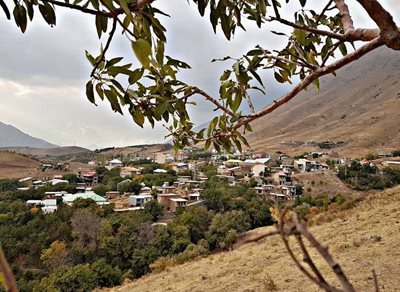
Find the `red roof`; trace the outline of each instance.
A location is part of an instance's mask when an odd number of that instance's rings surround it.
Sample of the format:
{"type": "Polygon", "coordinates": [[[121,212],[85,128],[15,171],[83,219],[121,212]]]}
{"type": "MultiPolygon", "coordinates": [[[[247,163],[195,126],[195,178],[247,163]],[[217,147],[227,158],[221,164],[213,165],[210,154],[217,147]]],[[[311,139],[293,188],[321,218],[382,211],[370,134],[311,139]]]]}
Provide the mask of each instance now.
{"type": "Polygon", "coordinates": [[[82,175],[85,177],[92,177],[97,175],[97,173],[95,172],[88,172],[82,175]]]}

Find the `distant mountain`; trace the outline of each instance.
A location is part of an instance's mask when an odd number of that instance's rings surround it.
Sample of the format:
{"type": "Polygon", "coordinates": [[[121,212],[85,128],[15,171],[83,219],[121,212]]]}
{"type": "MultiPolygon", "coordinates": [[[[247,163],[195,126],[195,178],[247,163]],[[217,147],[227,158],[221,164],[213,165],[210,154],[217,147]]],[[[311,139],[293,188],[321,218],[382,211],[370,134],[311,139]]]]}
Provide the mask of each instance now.
{"type": "Polygon", "coordinates": [[[42,139],[36,138],[29,135],[10,125],[5,124],[0,121],[0,147],[25,147],[48,148],[53,148],[58,146],[50,143],[42,139]]]}

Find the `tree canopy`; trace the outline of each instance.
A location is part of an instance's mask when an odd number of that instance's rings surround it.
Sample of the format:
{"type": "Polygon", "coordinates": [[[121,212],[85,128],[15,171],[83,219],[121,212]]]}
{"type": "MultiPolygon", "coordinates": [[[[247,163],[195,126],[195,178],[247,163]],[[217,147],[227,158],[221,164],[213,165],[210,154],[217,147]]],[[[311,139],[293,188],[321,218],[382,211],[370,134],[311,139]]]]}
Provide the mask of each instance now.
{"type": "Polygon", "coordinates": [[[95,105],[97,99],[108,100],[113,110],[123,114],[123,107],[127,108],[135,123],[142,127],[147,120],[153,127],[157,122],[165,125],[177,149],[204,141],[206,149],[212,145],[217,150],[230,149],[233,144],[241,151],[243,144],[249,146],[244,135],[251,130],[250,122],[270,113],[293,98],[301,91],[312,85],[319,91],[319,78],[332,73],[383,45],[400,51],[400,30],[389,11],[376,0],[356,0],[377,26],[372,29],[355,27],[345,0],[325,0],[323,8],[317,11],[314,5],[304,0],[193,0],[201,16],[207,16],[215,32],[221,31],[229,41],[238,29],[245,29],[245,22],[255,22],[261,29],[266,22],[275,22],[291,29],[289,34],[285,30],[267,32],[279,35],[287,40],[286,45],[280,51],[258,46],[238,57],[226,57],[214,60],[229,62],[228,68],[220,76],[219,96],[212,96],[202,89],[187,83],[179,78],[179,70],[190,69],[190,65],[165,54],[166,38],[166,29],[159,20],[167,14],[157,8],[155,0],[76,0],[72,2],[65,0],[16,0],[12,6],[0,0],[0,5],[8,19],[14,18],[16,25],[25,33],[29,21],[33,20],[35,13],[39,12],[45,21],[51,26],[57,25],[55,7],[63,7],[94,16],[99,40],[103,34],[109,34],[97,55],[86,52],[86,56],[93,68],[86,86],[86,96],[95,105]],[[278,83],[297,83],[284,95],[256,112],[252,100],[255,89],[264,93],[265,89],[260,72],[271,70],[278,83]],[[214,105],[218,115],[211,120],[207,128],[197,130],[191,120],[186,106],[193,103],[193,96],[200,96],[214,105]],[[128,37],[133,53],[141,65],[137,68],[125,62],[122,57],[108,56],[107,52],[117,30],[128,37]],[[298,8],[292,17],[288,17],[288,2],[297,4],[298,8]],[[249,114],[242,109],[245,102],[250,110],[249,114]]]}

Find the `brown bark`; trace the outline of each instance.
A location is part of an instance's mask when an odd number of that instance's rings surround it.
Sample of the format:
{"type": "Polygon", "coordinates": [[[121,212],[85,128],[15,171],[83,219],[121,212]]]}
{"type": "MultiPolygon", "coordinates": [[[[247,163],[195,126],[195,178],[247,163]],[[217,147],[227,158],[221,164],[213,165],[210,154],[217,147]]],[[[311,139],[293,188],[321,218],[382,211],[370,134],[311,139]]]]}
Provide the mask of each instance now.
{"type": "Polygon", "coordinates": [[[392,15],[382,7],[382,6],[378,1],[374,0],[357,0],[363,7],[378,26],[380,29],[380,35],[385,44],[389,47],[395,50],[400,50],[400,31],[393,19],[392,15]]]}

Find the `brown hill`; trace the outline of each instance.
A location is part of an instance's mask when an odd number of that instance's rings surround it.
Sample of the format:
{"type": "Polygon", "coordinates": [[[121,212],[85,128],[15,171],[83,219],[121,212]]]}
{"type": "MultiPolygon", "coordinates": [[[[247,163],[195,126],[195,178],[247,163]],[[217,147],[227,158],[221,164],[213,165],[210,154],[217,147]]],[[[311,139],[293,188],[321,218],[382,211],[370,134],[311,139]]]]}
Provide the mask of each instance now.
{"type": "Polygon", "coordinates": [[[37,158],[54,157],[62,156],[79,154],[84,153],[91,152],[91,150],[85,148],[74,146],[69,146],[65,147],[43,148],[20,147],[9,147],[4,149],[25,155],[37,157],[37,158]]]}
{"type": "MultiPolygon", "coordinates": [[[[321,214],[313,219],[321,224],[310,228],[310,230],[324,246],[329,246],[334,258],[343,268],[345,272],[358,291],[375,291],[372,274],[372,269],[376,271],[381,291],[399,291],[400,283],[400,254],[398,250],[400,205],[400,186],[371,196],[362,202],[355,208],[329,215],[321,214]]],[[[160,273],[153,273],[124,286],[106,290],[124,292],[189,291],[193,292],[200,291],[236,292],[243,291],[321,291],[318,287],[302,275],[290,258],[280,239],[276,238],[267,238],[258,243],[245,244],[230,252],[216,254],[177,266],[169,268],[160,273]]],[[[339,283],[328,267],[316,253],[312,252],[311,256],[324,274],[329,282],[334,283],[339,287],[339,283]]],[[[266,227],[249,232],[248,236],[255,236],[269,231],[275,227],[266,227]]]]}
{"type": "Polygon", "coordinates": [[[337,72],[337,78],[331,75],[321,79],[321,89],[318,94],[310,87],[309,91],[303,92],[291,101],[274,112],[258,120],[253,123],[253,132],[247,137],[254,148],[262,150],[286,150],[294,148],[294,151],[308,150],[308,147],[300,146],[298,142],[316,141],[320,142],[328,140],[339,141],[346,141],[346,145],[338,149],[339,153],[344,155],[361,154],[371,151],[390,150],[400,145],[400,117],[398,113],[400,106],[400,53],[382,47],[337,72]]]}
{"type": "Polygon", "coordinates": [[[0,178],[20,178],[28,176],[34,176],[39,170],[42,164],[37,161],[23,156],[18,154],[4,151],[0,151],[0,178]]]}

